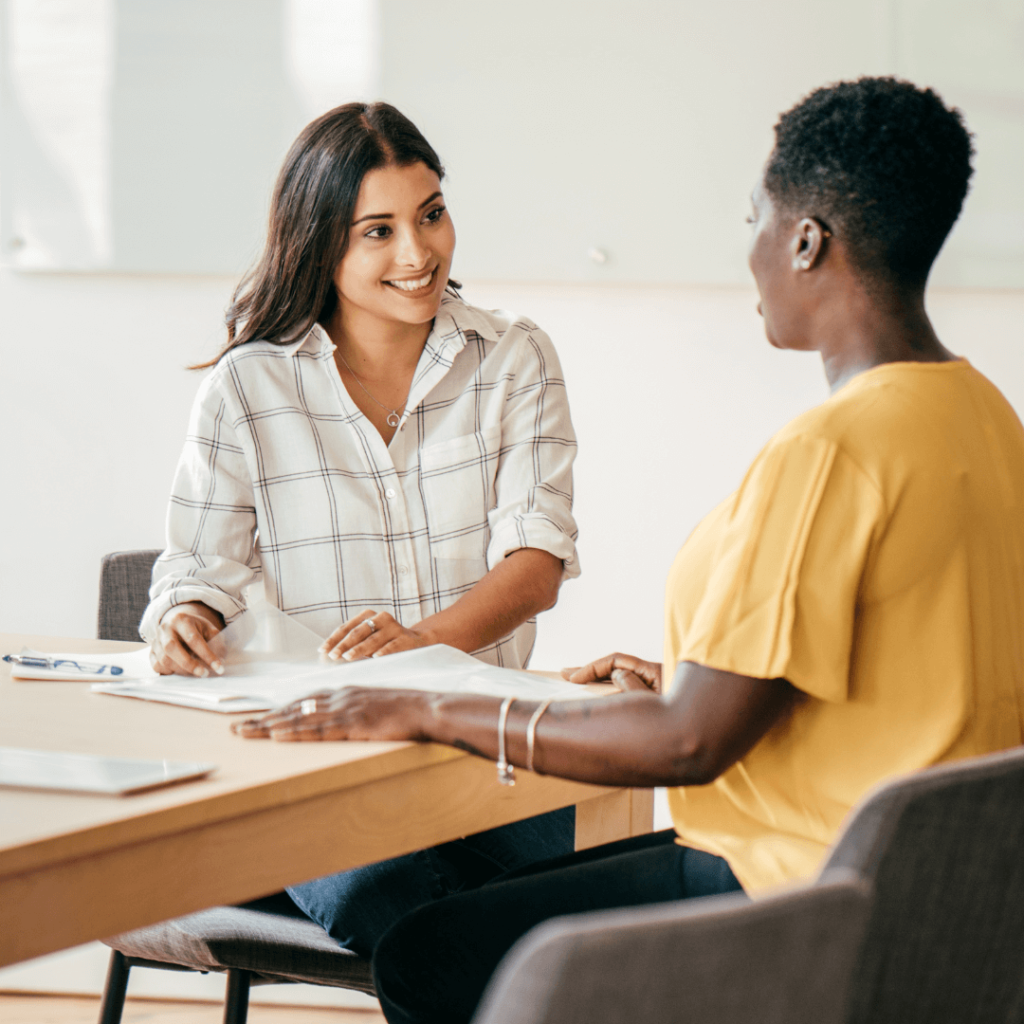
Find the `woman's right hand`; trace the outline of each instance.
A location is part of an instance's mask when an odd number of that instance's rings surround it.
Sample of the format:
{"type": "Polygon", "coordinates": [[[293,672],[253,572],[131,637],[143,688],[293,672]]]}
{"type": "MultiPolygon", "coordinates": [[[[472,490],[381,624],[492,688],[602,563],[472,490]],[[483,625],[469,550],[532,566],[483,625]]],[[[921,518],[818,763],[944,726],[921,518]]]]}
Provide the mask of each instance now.
{"type": "Polygon", "coordinates": [[[151,647],[150,660],[155,671],[160,674],[179,674],[206,678],[210,673],[223,674],[224,668],[222,661],[208,646],[208,642],[225,627],[221,615],[201,602],[190,602],[175,606],[166,612],[160,622],[151,647]]]}
{"type": "Polygon", "coordinates": [[[662,685],[662,664],[645,660],[634,656],[620,653],[614,653],[580,667],[562,669],[561,673],[564,678],[573,683],[584,684],[599,682],[611,682],[624,691],[634,690],[660,693],[662,685]]]}

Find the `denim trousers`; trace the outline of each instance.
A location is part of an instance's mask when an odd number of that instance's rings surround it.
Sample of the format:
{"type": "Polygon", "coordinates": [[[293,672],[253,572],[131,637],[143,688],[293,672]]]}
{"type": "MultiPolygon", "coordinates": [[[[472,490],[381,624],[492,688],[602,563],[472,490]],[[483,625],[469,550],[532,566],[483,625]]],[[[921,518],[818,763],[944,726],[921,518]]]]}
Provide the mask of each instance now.
{"type": "Polygon", "coordinates": [[[743,890],[726,862],[717,856],[678,845],[673,829],[598,847],[508,873],[473,890],[456,894],[424,906],[401,919],[382,938],[373,957],[374,982],[388,1024],[457,1024],[471,1019],[488,982],[506,952],[532,927],[552,917],[583,912],[672,901],[743,890]]]}
{"type": "Polygon", "coordinates": [[[560,857],[573,851],[575,834],[575,807],[569,807],[420,851],[290,887],[286,890],[298,907],[343,947],[369,959],[384,933],[401,918],[421,906],[477,887],[498,876],[545,859],[560,857]]]}

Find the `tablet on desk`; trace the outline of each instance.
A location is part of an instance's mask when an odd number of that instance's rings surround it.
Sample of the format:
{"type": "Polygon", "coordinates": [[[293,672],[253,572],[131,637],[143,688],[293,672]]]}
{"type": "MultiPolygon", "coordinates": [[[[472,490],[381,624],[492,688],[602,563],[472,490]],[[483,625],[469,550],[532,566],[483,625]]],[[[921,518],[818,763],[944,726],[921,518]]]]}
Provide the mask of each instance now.
{"type": "Polygon", "coordinates": [[[203,777],[218,767],[210,763],[120,758],[74,753],[0,747],[0,786],[81,792],[111,795],[125,795],[181,781],[203,777]]]}

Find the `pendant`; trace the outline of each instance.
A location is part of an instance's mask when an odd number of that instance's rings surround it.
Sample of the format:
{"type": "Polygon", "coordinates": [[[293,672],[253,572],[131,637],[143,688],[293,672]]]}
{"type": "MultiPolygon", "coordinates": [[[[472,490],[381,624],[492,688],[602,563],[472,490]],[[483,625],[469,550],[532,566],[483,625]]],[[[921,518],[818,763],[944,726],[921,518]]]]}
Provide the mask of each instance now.
{"type": "Polygon", "coordinates": [[[386,422],[389,427],[396,428],[400,422],[400,418],[398,414],[392,411],[387,418],[386,422]]]}

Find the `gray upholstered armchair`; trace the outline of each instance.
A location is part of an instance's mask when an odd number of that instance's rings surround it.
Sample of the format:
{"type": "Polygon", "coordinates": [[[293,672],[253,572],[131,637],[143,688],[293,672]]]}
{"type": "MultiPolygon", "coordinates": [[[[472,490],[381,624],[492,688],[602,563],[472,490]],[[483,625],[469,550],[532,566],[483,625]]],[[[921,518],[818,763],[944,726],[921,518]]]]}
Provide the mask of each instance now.
{"type": "Polygon", "coordinates": [[[1021,1024],[1024,1020],[1024,748],[940,766],[882,786],[854,812],[816,884],[751,904],[732,897],[560,918],[534,929],[507,955],[486,994],[473,1024],[665,1024],[834,1024],[1021,1024]]]}

